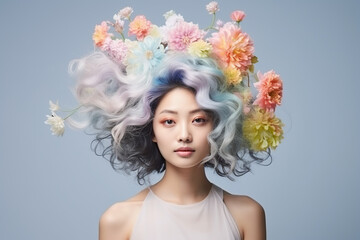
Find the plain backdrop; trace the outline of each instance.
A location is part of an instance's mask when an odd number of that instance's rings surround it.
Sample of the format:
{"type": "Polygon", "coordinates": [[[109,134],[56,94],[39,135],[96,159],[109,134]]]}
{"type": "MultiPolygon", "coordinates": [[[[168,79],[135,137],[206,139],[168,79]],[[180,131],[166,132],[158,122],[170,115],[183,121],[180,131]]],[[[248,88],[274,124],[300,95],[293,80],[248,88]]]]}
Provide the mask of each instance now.
{"type": "MultiPolygon", "coordinates": [[[[197,23],[203,28],[210,23],[211,17],[205,9],[206,0],[192,0],[170,1],[160,0],[122,1],[118,0],[88,1],[65,0],[61,1],[39,0],[0,0],[0,236],[2,240],[23,239],[97,239],[99,217],[113,203],[127,199],[143,188],[133,177],[113,171],[107,161],[95,155],[90,149],[91,137],[80,131],[67,128],[64,136],[59,138],[51,135],[48,125],[44,124],[49,99],[58,100],[63,107],[71,108],[77,105],[71,91],[73,83],[66,70],[70,60],[84,56],[93,51],[92,34],[95,25],[104,20],[112,20],[112,15],[125,6],[132,6],[136,14],[144,14],[155,24],[162,25],[164,21],[162,14],[172,9],[184,16],[185,20],[197,23]]],[[[268,167],[254,166],[252,172],[233,181],[216,176],[209,170],[209,179],[231,193],[249,195],[262,204],[266,211],[268,239],[282,240],[313,239],[359,239],[360,208],[359,173],[360,168],[359,145],[359,91],[360,18],[358,1],[284,0],[224,0],[219,2],[220,7],[219,18],[228,22],[231,11],[238,9],[244,10],[247,15],[241,26],[255,41],[255,53],[260,61],[255,68],[264,72],[273,69],[280,74],[284,82],[284,94],[283,105],[277,109],[277,115],[285,122],[285,138],[277,150],[273,152],[273,163],[268,167]]]]}

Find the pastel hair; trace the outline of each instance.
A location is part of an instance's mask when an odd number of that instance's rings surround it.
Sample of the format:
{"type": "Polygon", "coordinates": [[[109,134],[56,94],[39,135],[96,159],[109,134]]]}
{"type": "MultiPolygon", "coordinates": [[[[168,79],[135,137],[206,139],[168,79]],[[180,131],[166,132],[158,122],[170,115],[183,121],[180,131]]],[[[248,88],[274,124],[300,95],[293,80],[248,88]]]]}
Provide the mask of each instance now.
{"type": "Polygon", "coordinates": [[[151,73],[147,72],[135,75],[127,74],[123,66],[116,64],[101,52],[96,52],[86,57],[70,63],[70,73],[77,79],[76,90],[76,95],[84,110],[89,116],[87,126],[95,130],[96,134],[92,146],[96,154],[101,155],[108,159],[115,170],[123,170],[127,172],[135,172],[139,183],[143,183],[147,175],[153,172],[162,172],[166,169],[165,162],[156,145],[152,140],[153,134],[152,123],[155,110],[162,97],[171,90],[177,87],[182,87],[192,90],[200,107],[209,112],[214,123],[214,128],[208,137],[211,148],[210,155],[203,159],[203,165],[214,168],[218,175],[231,178],[232,174],[236,176],[242,175],[250,171],[251,162],[262,162],[271,156],[269,151],[260,156],[250,150],[247,142],[242,137],[242,103],[238,96],[224,89],[224,76],[222,72],[211,58],[198,58],[182,53],[167,54],[159,65],[151,73]]]}

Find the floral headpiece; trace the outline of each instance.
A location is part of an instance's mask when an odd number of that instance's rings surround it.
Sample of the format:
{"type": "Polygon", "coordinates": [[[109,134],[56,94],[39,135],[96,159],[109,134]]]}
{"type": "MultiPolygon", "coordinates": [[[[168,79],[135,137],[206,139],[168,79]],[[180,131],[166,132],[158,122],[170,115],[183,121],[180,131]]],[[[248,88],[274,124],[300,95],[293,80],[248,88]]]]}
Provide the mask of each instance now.
{"type": "MultiPolygon", "coordinates": [[[[96,47],[114,61],[126,70],[127,74],[140,74],[151,70],[159,64],[168,52],[185,52],[196,57],[203,58],[214,58],[225,77],[224,87],[235,94],[242,100],[244,112],[243,132],[244,136],[248,141],[252,150],[263,151],[269,148],[275,149],[283,137],[283,123],[274,114],[276,106],[281,104],[283,87],[281,78],[272,70],[263,74],[259,72],[254,75],[254,65],[258,60],[254,53],[254,43],[247,33],[243,32],[239,24],[244,18],[246,14],[242,11],[233,11],[230,16],[232,21],[224,23],[220,20],[216,20],[216,13],[219,9],[217,2],[213,1],[206,5],[206,9],[212,16],[212,22],[207,28],[201,29],[194,23],[185,21],[183,17],[172,10],[164,14],[165,24],[161,26],[153,25],[144,15],[137,15],[132,19],[133,10],[130,6],[124,8],[114,15],[113,21],[103,21],[100,25],[96,25],[92,38],[96,47]],[[255,99],[250,90],[250,77],[255,79],[254,85],[258,92],[255,99]],[[126,37],[125,28],[129,29],[126,37]]],[[[54,135],[64,135],[64,122],[74,111],[64,118],[59,117],[56,113],[59,109],[58,105],[50,101],[50,109],[52,113],[45,123],[51,125],[51,129],[54,135]]]]}

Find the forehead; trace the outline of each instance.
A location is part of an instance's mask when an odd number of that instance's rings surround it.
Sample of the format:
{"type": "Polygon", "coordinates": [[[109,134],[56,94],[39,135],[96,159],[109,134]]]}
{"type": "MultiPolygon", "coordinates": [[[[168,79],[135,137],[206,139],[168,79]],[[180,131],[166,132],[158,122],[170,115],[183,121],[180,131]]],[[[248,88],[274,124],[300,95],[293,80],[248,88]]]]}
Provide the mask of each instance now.
{"type": "Polygon", "coordinates": [[[155,112],[156,113],[165,110],[181,111],[198,109],[200,108],[196,100],[195,95],[191,90],[184,88],[178,87],[173,89],[164,95],[159,103],[159,104],[155,112]]]}

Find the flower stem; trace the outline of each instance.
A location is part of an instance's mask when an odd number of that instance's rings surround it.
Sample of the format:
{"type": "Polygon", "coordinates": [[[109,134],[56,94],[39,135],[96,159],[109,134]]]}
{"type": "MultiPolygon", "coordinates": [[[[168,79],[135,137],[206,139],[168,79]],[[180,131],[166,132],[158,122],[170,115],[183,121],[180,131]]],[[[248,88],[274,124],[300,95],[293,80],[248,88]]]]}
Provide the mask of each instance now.
{"type": "Polygon", "coordinates": [[[212,21],[210,25],[210,27],[209,25],[206,29],[205,27],[205,30],[211,30],[209,29],[215,30],[214,25],[216,17],[216,13],[213,13],[212,21]]]}
{"type": "Polygon", "coordinates": [[[76,108],[72,110],[70,110],[70,114],[69,114],[62,120],[65,120],[70,117],[78,111],[83,105],[81,105],[76,108]]]}

